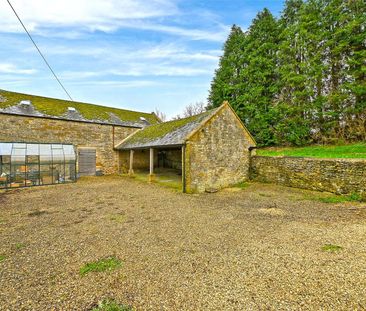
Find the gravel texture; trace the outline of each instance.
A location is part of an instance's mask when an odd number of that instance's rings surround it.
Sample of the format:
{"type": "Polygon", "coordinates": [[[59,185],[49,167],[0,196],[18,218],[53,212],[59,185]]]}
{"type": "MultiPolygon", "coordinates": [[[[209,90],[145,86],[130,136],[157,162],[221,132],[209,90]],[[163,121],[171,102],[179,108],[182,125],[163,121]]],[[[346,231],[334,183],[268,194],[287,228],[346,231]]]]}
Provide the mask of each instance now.
{"type": "Polygon", "coordinates": [[[155,185],[115,176],[82,179],[74,184],[5,191],[0,191],[0,255],[6,256],[0,263],[0,310],[88,310],[100,300],[110,298],[140,310],[287,310],[302,309],[325,310],[366,309],[366,206],[361,203],[328,204],[307,199],[320,194],[283,187],[254,183],[243,190],[233,189],[211,194],[188,195],[155,185]],[[91,272],[84,276],[78,274],[83,264],[114,255],[123,262],[120,268],[107,272],[91,272]],[[340,245],[342,249],[332,253],[321,249],[326,244],[340,245]]]}

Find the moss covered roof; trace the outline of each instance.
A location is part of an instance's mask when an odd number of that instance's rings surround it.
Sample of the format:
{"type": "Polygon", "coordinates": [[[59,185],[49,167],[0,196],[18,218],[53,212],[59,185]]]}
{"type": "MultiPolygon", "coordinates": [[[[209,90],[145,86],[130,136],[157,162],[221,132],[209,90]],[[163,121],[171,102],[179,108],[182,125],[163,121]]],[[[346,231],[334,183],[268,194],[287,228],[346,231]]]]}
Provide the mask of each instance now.
{"type": "Polygon", "coordinates": [[[115,123],[119,124],[124,122],[132,124],[141,124],[140,116],[144,118],[150,123],[153,124],[160,122],[154,113],[147,113],[115,108],[92,104],[51,98],[0,90],[0,111],[7,112],[12,111],[11,108],[18,105],[22,101],[29,100],[37,113],[40,115],[61,118],[72,119],[68,114],[68,107],[72,107],[76,109],[80,120],[105,123],[115,123]]]}
{"type": "Polygon", "coordinates": [[[205,118],[213,114],[217,110],[215,109],[190,117],[166,122],[154,125],[148,126],[132,135],[120,144],[116,149],[128,149],[150,147],[157,146],[182,145],[189,134],[198,127],[205,118]]]}

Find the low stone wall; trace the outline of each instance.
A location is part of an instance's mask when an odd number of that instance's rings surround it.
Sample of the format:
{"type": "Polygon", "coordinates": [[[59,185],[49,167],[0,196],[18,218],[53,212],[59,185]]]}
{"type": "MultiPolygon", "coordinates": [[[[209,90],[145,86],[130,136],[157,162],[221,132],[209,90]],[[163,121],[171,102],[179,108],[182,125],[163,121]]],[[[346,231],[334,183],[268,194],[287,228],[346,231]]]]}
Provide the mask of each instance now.
{"type": "Polygon", "coordinates": [[[309,158],[252,156],[250,174],[252,180],[256,181],[272,183],[288,186],[312,190],[325,191],[341,194],[348,194],[356,192],[361,193],[366,192],[366,160],[358,159],[321,159],[309,158]]]}

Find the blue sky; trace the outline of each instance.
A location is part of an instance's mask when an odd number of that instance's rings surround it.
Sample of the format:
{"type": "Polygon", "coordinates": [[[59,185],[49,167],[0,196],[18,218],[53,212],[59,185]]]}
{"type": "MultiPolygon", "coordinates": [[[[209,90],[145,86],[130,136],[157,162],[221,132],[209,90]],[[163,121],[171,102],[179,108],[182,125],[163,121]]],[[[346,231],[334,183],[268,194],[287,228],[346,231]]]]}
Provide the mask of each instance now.
{"type": "MultiPolygon", "coordinates": [[[[158,109],[171,117],[181,112],[186,105],[200,101],[206,101],[211,81],[231,25],[235,23],[245,29],[249,26],[256,14],[265,7],[269,8],[274,15],[278,16],[283,6],[283,1],[247,0],[236,0],[228,1],[210,0],[204,1],[162,0],[10,0],[50,63],[70,93],[74,100],[150,112],[158,109]]],[[[15,91],[66,99],[65,94],[50,73],[16,19],[6,1],[1,0],[0,7],[0,88],[15,91]]]]}

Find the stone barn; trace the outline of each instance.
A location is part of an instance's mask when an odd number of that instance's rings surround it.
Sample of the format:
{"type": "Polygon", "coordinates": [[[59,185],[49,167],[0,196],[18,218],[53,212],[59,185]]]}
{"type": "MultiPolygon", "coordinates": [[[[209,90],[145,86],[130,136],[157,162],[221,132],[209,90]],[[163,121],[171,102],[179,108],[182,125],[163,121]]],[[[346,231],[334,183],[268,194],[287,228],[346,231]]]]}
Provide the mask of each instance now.
{"type": "Polygon", "coordinates": [[[148,171],[150,181],[155,178],[155,169],[165,168],[177,170],[177,174],[182,174],[182,192],[202,192],[212,188],[217,189],[229,186],[249,179],[249,170],[251,149],[255,147],[255,141],[244,125],[228,103],[225,103],[220,107],[195,116],[148,126],[130,135],[115,148],[120,151],[120,172],[133,175],[135,170],[143,170],[148,171]]]}
{"type": "Polygon", "coordinates": [[[0,120],[2,127],[0,133],[0,188],[8,188],[65,183],[75,181],[78,176],[123,173],[133,175],[135,171],[144,171],[151,181],[159,169],[168,169],[173,171],[184,192],[201,192],[211,188],[222,188],[248,179],[250,151],[255,145],[255,141],[227,102],[216,109],[191,117],[162,123],[155,114],[108,107],[78,102],[55,99],[0,90],[0,120]]]}
{"type": "Polygon", "coordinates": [[[161,122],[154,113],[146,113],[71,101],[62,100],[0,90],[0,121],[1,125],[0,138],[0,188],[29,186],[62,183],[75,180],[76,176],[103,174],[112,174],[118,172],[118,152],[114,149],[115,145],[131,134],[148,125],[152,125],[161,122]]]}

